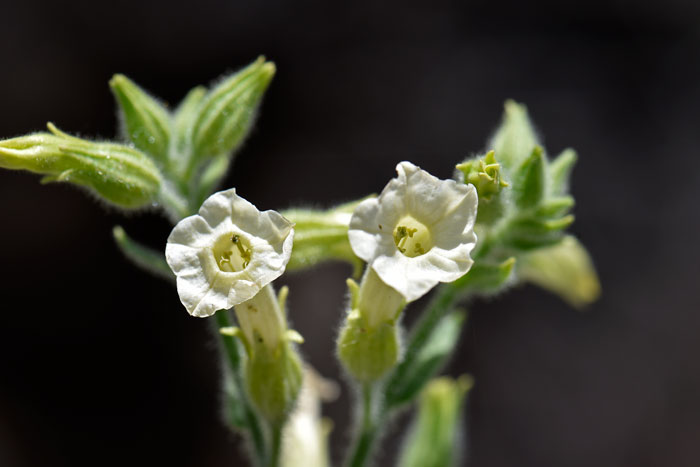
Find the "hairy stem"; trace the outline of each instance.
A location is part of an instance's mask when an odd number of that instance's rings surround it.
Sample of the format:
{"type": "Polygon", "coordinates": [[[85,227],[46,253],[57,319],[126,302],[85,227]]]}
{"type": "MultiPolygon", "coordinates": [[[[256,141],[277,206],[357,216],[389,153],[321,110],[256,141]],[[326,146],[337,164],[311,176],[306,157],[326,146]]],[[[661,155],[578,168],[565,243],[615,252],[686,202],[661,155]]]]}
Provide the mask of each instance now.
{"type": "MultiPolygon", "coordinates": [[[[233,337],[224,335],[219,333],[226,357],[231,370],[231,376],[233,384],[240,397],[245,416],[245,422],[255,456],[256,456],[258,465],[265,465],[266,454],[265,441],[264,435],[259,420],[249,402],[246,395],[245,386],[242,376],[241,369],[241,359],[238,344],[233,337]]],[[[231,324],[226,310],[222,310],[215,314],[217,324],[219,328],[229,327],[231,324]]]]}
{"type": "Polygon", "coordinates": [[[378,429],[383,419],[383,410],[378,408],[376,417],[373,413],[373,385],[365,383],[362,388],[362,415],[361,422],[357,424],[358,430],[353,447],[350,452],[345,465],[348,467],[363,467],[369,464],[374,447],[377,440],[378,429]]]}

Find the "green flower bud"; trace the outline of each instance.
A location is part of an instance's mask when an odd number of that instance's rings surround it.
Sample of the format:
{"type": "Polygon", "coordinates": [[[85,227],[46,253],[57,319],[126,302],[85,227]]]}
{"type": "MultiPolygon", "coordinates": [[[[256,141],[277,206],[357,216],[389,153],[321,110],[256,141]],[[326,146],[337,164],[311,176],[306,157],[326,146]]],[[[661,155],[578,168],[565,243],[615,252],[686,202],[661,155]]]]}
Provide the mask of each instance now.
{"type": "Polygon", "coordinates": [[[303,342],[303,338],[295,331],[287,329],[286,315],[284,309],[288,288],[282,288],[276,298],[271,285],[267,285],[254,297],[234,307],[240,329],[231,330],[231,334],[235,335],[243,341],[248,355],[246,366],[246,377],[249,395],[255,407],[272,424],[279,424],[283,422],[292,408],[301,388],[302,376],[301,360],[293,344],[303,342]]]}
{"type": "Polygon", "coordinates": [[[175,159],[180,160],[191,151],[192,127],[198,115],[198,109],[207,92],[206,86],[198,86],[190,90],[174,112],[173,123],[176,138],[175,143],[175,159]]]}
{"type": "Polygon", "coordinates": [[[293,406],[299,393],[302,382],[302,368],[300,359],[296,351],[287,339],[283,339],[272,349],[265,345],[253,344],[253,348],[246,365],[246,377],[248,390],[251,400],[261,415],[274,425],[283,423],[293,406]]]}
{"type": "Polygon", "coordinates": [[[261,57],[244,69],[225,79],[207,94],[197,107],[197,116],[193,119],[192,140],[195,163],[224,154],[229,154],[237,148],[247,134],[252,124],[257,109],[265,92],[275,73],[275,65],[271,62],[267,62],[261,57]]]}
{"type": "Polygon", "coordinates": [[[288,271],[305,269],[313,266],[323,261],[334,260],[341,260],[353,264],[357,277],[361,271],[362,262],[352,251],[348,238],[348,228],[352,213],[361,200],[344,204],[328,210],[300,209],[283,210],[281,214],[295,224],[295,230],[294,247],[291,258],[287,266],[288,271]]]}
{"type": "Polygon", "coordinates": [[[150,159],[140,151],[120,144],[88,141],[65,134],[49,122],[48,127],[51,133],[37,133],[11,139],[0,141],[0,167],[11,169],[21,169],[46,175],[41,182],[67,182],[86,187],[98,194],[101,198],[117,206],[129,209],[142,207],[153,202],[158,194],[161,183],[161,174],[150,159]]]}
{"type": "Polygon", "coordinates": [[[464,182],[474,185],[477,191],[480,202],[489,201],[503,189],[510,185],[501,177],[501,166],[497,161],[495,157],[495,151],[491,150],[483,157],[476,159],[469,160],[455,166],[463,175],[464,182]]]}
{"type": "Polygon", "coordinates": [[[396,365],[400,351],[400,343],[397,319],[405,304],[404,297],[382,281],[373,269],[367,268],[360,287],[349,279],[348,284],[351,291],[351,310],[341,331],[337,346],[339,358],[351,375],[361,383],[370,383],[379,379],[396,365]]]}
{"type": "Polygon", "coordinates": [[[580,308],[596,300],[601,292],[601,287],[591,258],[583,245],[573,236],[566,236],[558,243],[548,248],[538,250],[524,256],[519,263],[517,274],[522,280],[531,282],[558,295],[572,306],[580,308]]]}
{"type": "Polygon", "coordinates": [[[494,150],[487,153],[484,157],[468,160],[456,166],[459,176],[464,182],[475,186],[479,200],[479,205],[477,219],[477,223],[490,225],[502,218],[505,210],[505,206],[503,200],[499,195],[504,188],[509,187],[509,183],[504,180],[502,176],[501,166],[496,159],[494,150]]]}
{"type": "Polygon", "coordinates": [[[473,385],[473,381],[471,377],[464,375],[458,379],[440,378],[431,381],[422,394],[418,406],[418,414],[406,439],[400,456],[399,467],[447,467],[461,465],[461,455],[460,448],[463,443],[458,437],[461,431],[462,409],[466,395],[473,385]]]}
{"type": "Polygon", "coordinates": [[[322,418],[322,403],[335,400],[339,392],[339,386],[333,381],[324,379],[311,368],[306,366],[304,370],[303,384],[296,406],[284,428],[281,458],[281,467],[330,467],[328,444],[329,435],[332,428],[332,421],[322,418]]]}
{"type": "Polygon", "coordinates": [[[168,153],[171,136],[171,118],[168,112],[161,103],[149,95],[124,75],[116,74],[109,83],[110,87],[120,108],[123,132],[128,139],[133,143],[135,147],[150,155],[156,160],[165,165],[167,163],[168,153]]]}
{"type": "Polygon", "coordinates": [[[400,342],[397,323],[385,322],[375,327],[371,327],[357,310],[353,310],[348,316],[340,335],[337,346],[339,358],[348,372],[360,383],[371,383],[377,381],[396,365],[400,350],[400,342]]]}

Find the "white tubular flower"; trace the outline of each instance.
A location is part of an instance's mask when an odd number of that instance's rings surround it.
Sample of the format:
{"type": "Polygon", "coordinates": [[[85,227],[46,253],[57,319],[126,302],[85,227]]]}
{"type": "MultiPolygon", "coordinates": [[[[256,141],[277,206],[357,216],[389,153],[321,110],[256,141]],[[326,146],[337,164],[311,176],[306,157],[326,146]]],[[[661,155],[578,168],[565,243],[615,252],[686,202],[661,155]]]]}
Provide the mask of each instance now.
{"type": "Polygon", "coordinates": [[[252,298],[264,287],[283,273],[291,255],[294,231],[293,224],[273,210],[261,212],[252,204],[237,195],[234,188],[211,195],[202,205],[198,214],[183,219],[175,227],[168,238],[166,248],[166,261],[177,277],[177,290],[182,303],[191,315],[201,317],[213,315],[217,310],[230,308],[252,298]]]}
{"type": "Polygon", "coordinates": [[[441,180],[409,162],[402,162],[397,165],[398,176],[389,182],[378,198],[365,200],[356,208],[351,219],[348,234],[352,250],[371,267],[385,283],[400,293],[407,302],[417,300],[440,282],[452,282],[467,273],[473,263],[470,254],[477,241],[473,228],[477,212],[477,193],[473,186],[449,180],[441,180]]]}

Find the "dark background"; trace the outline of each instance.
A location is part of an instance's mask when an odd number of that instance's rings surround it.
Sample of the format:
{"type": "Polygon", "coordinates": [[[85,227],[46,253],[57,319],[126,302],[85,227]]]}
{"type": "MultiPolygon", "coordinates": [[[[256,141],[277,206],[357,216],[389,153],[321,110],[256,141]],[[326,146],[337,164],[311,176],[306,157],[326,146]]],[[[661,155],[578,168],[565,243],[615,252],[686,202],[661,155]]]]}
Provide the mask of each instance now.
{"type": "MultiPolygon", "coordinates": [[[[700,195],[700,3],[689,0],[656,1],[422,2],[421,7],[407,4],[310,2],[128,1],[108,5],[86,0],[55,2],[28,0],[0,5],[0,137],[40,130],[49,119],[64,130],[86,136],[113,138],[116,118],[107,82],[114,72],[124,73],[174,106],[190,88],[244,65],[263,53],[277,64],[278,72],[263,105],[260,119],[225,183],[263,209],[302,205],[328,206],[379,191],[393,175],[396,162],[408,159],[442,178],[451,177],[453,164],[481,149],[498,122],[506,97],[526,102],[551,154],[572,146],[581,156],[573,176],[577,220],[572,229],[594,256],[603,285],[603,298],[581,314],[554,297],[533,287],[521,287],[496,300],[477,302],[450,373],[471,372],[477,380],[467,414],[470,466],[698,466],[700,462],[700,263],[698,202],[700,195]]],[[[165,219],[150,213],[120,214],[66,185],[39,186],[37,175],[0,171],[0,467],[109,465],[241,466],[239,441],[221,426],[218,411],[218,363],[207,321],[188,317],[171,286],[136,270],[118,254],[110,237],[116,223],[142,241],[162,249],[170,229],[165,219]]],[[[326,377],[340,377],[332,353],[349,267],[331,264],[284,279],[291,287],[291,318],[307,340],[302,352],[326,377]]],[[[336,461],[346,442],[348,391],[326,411],[337,420],[333,438],[336,461]]],[[[420,303],[407,310],[408,322],[418,314],[420,303]]]]}

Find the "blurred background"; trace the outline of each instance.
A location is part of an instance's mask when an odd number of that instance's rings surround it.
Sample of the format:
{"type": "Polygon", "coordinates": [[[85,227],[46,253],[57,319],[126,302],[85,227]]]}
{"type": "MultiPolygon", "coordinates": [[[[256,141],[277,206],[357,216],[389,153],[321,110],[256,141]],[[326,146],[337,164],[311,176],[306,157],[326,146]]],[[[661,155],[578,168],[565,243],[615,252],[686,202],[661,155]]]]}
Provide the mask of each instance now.
{"type": "MultiPolygon", "coordinates": [[[[107,83],[113,73],[124,73],[174,107],[191,87],[208,82],[265,54],[278,68],[255,127],[225,183],[264,210],[304,205],[326,207],[379,191],[393,175],[396,162],[408,159],[443,179],[452,176],[454,164],[482,150],[499,121],[505,98],[526,103],[551,155],[573,146],[581,156],[573,176],[576,222],[571,230],[592,252],[603,284],[603,297],[584,312],[575,311],[554,296],[530,286],[514,289],[501,298],[476,302],[449,374],[472,373],[476,380],[466,415],[468,466],[700,466],[700,222],[700,3],[690,0],[648,1],[441,1],[410,3],[297,1],[134,1],[113,2],[24,0],[0,6],[0,138],[43,129],[49,119],[68,132],[107,139],[115,136],[115,108],[107,83]]],[[[171,285],[145,274],[123,259],[112,243],[111,230],[117,223],[142,242],[161,249],[170,230],[167,220],[150,212],[122,215],[67,185],[39,186],[39,176],[0,170],[0,465],[4,467],[162,465],[198,467],[244,465],[239,442],[219,421],[216,346],[205,320],[188,317],[171,285]]],[[[292,323],[305,337],[304,355],[324,376],[341,379],[332,346],[342,310],[348,265],[328,264],[288,278],[292,323]]],[[[336,462],[347,442],[349,394],[347,390],[325,410],[336,422],[332,438],[336,462]]],[[[394,436],[382,453],[387,466],[400,437],[394,436]]],[[[413,321],[425,301],[408,308],[405,322],[413,321]]]]}

